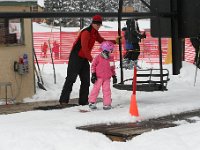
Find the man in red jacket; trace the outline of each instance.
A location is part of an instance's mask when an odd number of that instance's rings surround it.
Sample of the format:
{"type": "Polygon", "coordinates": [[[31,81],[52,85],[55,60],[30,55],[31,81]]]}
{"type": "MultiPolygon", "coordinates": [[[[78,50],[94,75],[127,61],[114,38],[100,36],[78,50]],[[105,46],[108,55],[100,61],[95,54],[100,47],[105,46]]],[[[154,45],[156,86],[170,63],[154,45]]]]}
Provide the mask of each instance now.
{"type": "MultiPolygon", "coordinates": [[[[78,75],[79,75],[81,83],[80,87],[79,96],[79,105],[86,105],[88,104],[88,100],[90,81],[90,67],[89,62],[92,62],[93,58],[92,59],[91,52],[96,40],[99,44],[106,40],[105,39],[101,37],[98,31],[102,24],[102,16],[98,15],[93,16],[93,17],[91,25],[82,30],[74,43],[70,54],[67,71],[67,76],[61,93],[59,101],[61,105],[66,104],[68,103],[70,98],[70,94],[72,90],[73,84],[76,80],[78,75]]],[[[112,40],[113,43],[116,44],[116,40],[112,40]]]]}

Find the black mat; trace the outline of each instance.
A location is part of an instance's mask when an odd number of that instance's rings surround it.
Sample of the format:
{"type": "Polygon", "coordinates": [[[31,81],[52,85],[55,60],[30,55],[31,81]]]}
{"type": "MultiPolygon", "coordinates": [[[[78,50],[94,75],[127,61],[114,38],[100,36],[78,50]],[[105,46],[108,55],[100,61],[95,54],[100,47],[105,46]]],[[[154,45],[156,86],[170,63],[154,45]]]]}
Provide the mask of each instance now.
{"type": "Polygon", "coordinates": [[[191,119],[195,116],[200,117],[200,109],[192,111],[186,112],[184,112],[179,114],[175,114],[161,117],[148,120],[141,121],[141,122],[127,123],[123,123],[103,124],[96,124],[84,126],[75,127],[78,129],[84,130],[92,132],[99,132],[105,135],[113,141],[117,141],[126,142],[126,141],[131,139],[136,136],[142,134],[142,133],[163,128],[167,128],[176,126],[179,125],[174,123],[177,121],[184,120],[188,122],[189,123],[194,123],[199,120],[197,120],[191,119]]]}
{"type": "Polygon", "coordinates": [[[49,106],[43,106],[35,107],[34,110],[49,110],[60,109],[67,108],[71,107],[78,106],[77,104],[70,104],[62,105],[56,104],[58,105],[55,105],[51,106],[53,105],[49,106]]]}

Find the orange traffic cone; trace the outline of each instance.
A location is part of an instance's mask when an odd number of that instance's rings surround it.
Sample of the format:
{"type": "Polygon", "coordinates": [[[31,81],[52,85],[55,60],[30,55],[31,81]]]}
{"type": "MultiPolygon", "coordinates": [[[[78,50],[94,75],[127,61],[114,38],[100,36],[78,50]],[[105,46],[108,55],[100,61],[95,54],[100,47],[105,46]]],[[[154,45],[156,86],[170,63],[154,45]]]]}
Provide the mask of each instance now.
{"type": "Polygon", "coordinates": [[[136,99],[136,92],[137,84],[136,86],[137,82],[136,84],[137,78],[137,72],[136,65],[134,65],[134,69],[133,84],[133,92],[131,98],[130,107],[129,114],[130,112],[131,116],[135,116],[138,117],[139,116],[137,104],[136,99]]]}
{"type": "Polygon", "coordinates": [[[132,116],[138,117],[139,116],[137,104],[136,99],[136,95],[134,94],[133,93],[131,97],[130,108],[129,112],[131,115],[132,116]]]}

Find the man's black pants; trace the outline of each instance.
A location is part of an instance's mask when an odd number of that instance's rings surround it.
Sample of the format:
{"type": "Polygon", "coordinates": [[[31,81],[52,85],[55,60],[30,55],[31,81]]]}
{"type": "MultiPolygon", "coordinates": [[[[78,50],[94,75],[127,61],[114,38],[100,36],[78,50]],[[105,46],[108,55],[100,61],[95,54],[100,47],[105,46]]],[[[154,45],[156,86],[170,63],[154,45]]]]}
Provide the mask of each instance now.
{"type": "Polygon", "coordinates": [[[82,105],[86,105],[88,104],[88,100],[90,81],[90,66],[88,60],[80,57],[78,56],[78,52],[77,50],[73,50],[70,55],[67,71],[67,76],[61,93],[60,100],[58,101],[68,103],[70,98],[70,94],[72,91],[73,84],[75,83],[78,75],[79,75],[81,83],[79,93],[79,104],[82,105]]]}

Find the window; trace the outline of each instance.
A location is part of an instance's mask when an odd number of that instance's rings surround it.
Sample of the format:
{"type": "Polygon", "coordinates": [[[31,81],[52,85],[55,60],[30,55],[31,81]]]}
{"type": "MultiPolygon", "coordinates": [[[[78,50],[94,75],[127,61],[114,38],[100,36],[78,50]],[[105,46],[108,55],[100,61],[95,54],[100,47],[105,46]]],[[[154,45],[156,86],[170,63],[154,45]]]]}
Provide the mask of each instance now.
{"type": "Polygon", "coordinates": [[[24,44],[24,40],[23,31],[22,29],[23,25],[22,19],[0,19],[0,44],[7,44],[5,45],[12,44],[24,44]]]}

